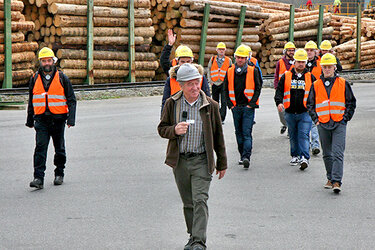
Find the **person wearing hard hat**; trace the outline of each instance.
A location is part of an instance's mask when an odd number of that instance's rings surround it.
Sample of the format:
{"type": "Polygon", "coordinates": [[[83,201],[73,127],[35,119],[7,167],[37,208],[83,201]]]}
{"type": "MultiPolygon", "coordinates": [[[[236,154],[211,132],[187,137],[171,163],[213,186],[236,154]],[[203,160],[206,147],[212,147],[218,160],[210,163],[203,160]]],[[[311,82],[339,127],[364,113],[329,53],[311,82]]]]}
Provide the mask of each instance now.
{"type": "MultiPolygon", "coordinates": [[[[329,40],[324,40],[320,45],[320,53],[319,60],[324,54],[329,53],[333,54],[333,51],[332,46],[329,40]]],[[[336,73],[339,72],[341,72],[343,70],[342,67],[340,60],[335,55],[337,63],[336,68],[336,73]]]]}
{"type": "Polygon", "coordinates": [[[226,50],[226,46],[224,42],[219,42],[216,49],[217,55],[212,57],[209,61],[207,72],[207,78],[212,87],[212,96],[214,100],[220,103],[220,111],[222,122],[224,122],[226,115],[227,106],[225,100],[224,89],[222,84],[226,74],[228,68],[232,66],[232,62],[230,58],[225,55],[226,50]]]}
{"type": "Polygon", "coordinates": [[[322,74],[322,70],[320,65],[320,61],[317,55],[318,48],[316,43],[314,41],[310,41],[306,43],[304,48],[306,51],[308,56],[308,60],[306,66],[307,69],[314,75],[316,79],[319,79],[321,74],[322,74]]]}
{"type": "Polygon", "coordinates": [[[334,8],[334,14],[336,13],[340,13],[341,1],[342,0],[334,0],[333,6],[334,8]]]}
{"type": "Polygon", "coordinates": [[[51,136],[55,149],[54,163],[56,167],[54,173],[55,174],[54,185],[61,185],[63,182],[66,159],[65,144],[64,136],[65,124],[70,128],[75,125],[76,104],[76,100],[72,85],[69,79],[66,75],[56,68],[55,64],[57,59],[51,49],[45,47],[40,50],[38,56],[40,66],[38,70],[29,81],[29,97],[26,126],[30,128],[35,128],[36,134],[36,144],[34,154],[34,178],[29,187],[42,189],[44,184],[44,179],[46,167],[46,162],[48,146],[51,136]]]}
{"type": "Polygon", "coordinates": [[[309,153],[309,136],[312,124],[311,119],[307,111],[307,98],[312,84],[316,79],[306,68],[306,63],[308,58],[306,50],[299,49],[295,52],[294,57],[295,61],[293,69],[284,73],[279,82],[274,99],[277,107],[280,112],[285,111],[285,118],[287,122],[290,139],[290,151],[292,159],[290,161],[290,165],[295,166],[299,166],[300,170],[306,169],[309,165],[310,154],[309,153]]]}
{"type": "Polygon", "coordinates": [[[178,65],[179,51],[185,46],[183,45],[178,46],[175,52],[175,58],[170,61],[171,52],[174,44],[176,40],[176,34],[174,34],[172,29],[168,29],[168,42],[163,48],[160,59],[160,64],[163,70],[168,77],[169,75],[169,71],[171,67],[178,65]]]}
{"type": "Polygon", "coordinates": [[[201,66],[187,63],[180,66],[176,74],[176,77],[181,89],[178,93],[167,100],[163,110],[161,120],[158,126],[158,133],[163,138],[169,139],[165,163],[173,168],[174,177],[183,203],[183,209],[188,233],[190,236],[188,242],[184,248],[197,250],[206,249],[206,235],[208,219],[208,208],[207,203],[210,184],[215,169],[219,179],[224,177],[227,167],[227,158],[221,120],[218,103],[209,97],[201,90],[200,85],[203,73],[201,66]],[[214,151],[216,154],[216,162],[215,164],[214,151]]]}
{"type": "MultiPolygon", "coordinates": [[[[180,86],[177,80],[176,79],[176,74],[180,66],[186,63],[192,63],[193,61],[193,53],[191,49],[189,47],[185,46],[181,46],[181,47],[178,52],[178,65],[175,66],[171,68],[170,69],[169,73],[170,77],[168,77],[165,83],[164,88],[162,100],[162,109],[163,109],[165,101],[171,96],[175,94],[179,91],[181,90],[180,86]]],[[[202,75],[201,88],[206,94],[206,95],[210,96],[210,91],[207,79],[204,75],[203,77],[202,75]]],[[[201,70],[203,71],[203,67],[201,70]]]]}
{"type": "MultiPolygon", "coordinates": [[[[293,67],[294,62],[294,58],[293,58],[296,48],[293,42],[287,42],[284,46],[283,52],[284,56],[278,61],[276,65],[276,69],[274,77],[274,87],[276,91],[278,84],[278,83],[282,76],[285,72],[291,70],[293,67]]],[[[284,134],[286,132],[287,128],[287,124],[285,120],[284,113],[284,111],[280,112],[278,110],[279,118],[279,119],[282,125],[280,130],[280,134],[284,134]]]]}
{"type": "Polygon", "coordinates": [[[248,61],[249,52],[245,45],[240,45],[236,50],[234,54],[235,56],[235,64],[230,68],[228,70],[223,84],[225,89],[226,100],[228,107],[232,112],[238,149],[240,156],[239,164],[243,164],[245,169],[248,169],[250,165],[250,159],[252,151],[252,131],[255,113],[255,109],[259,107],[259,98],[262,86],[260,78],[260,74],[257,67],[248,65],[247,61],[248,61]]]}
{"type": "MultiPolygon", "coordinates": [[[[317,45],[314,41],[310,41],[305,44],[304,50],[305,49],[308,55],[308,60],[306,68],[314,75],[316,79],[319,79],[321,74],[322,74],[322,70],[320,64],[320,60],[317,54],[318,49],[317,45]]],[[[316,126],[313,122],[312,124],[311,133],[311,150],[313,154],[314,155],[318,155],[320,152],[319,136],[318,131],[316,126]]]]}
{"type": "Polygon", "coordinates": [[[339,77],[335,72],[335,68],[337,63],[335,56],[330,53],[326,53],[321,59],[323,74],[318,80],[314,82],[308,97],[307,107],[313,122],[317,125],[323,153],[323,158],[326,170],[327,183],[323,186],[328,189],[333,189],[334,193],[339,193],[341,189],[343,174],[343,165],[347,122],[351,120],[354,114],[356,106],[356,99],[351,88],[350,83],[343,78],[339,77]]]}

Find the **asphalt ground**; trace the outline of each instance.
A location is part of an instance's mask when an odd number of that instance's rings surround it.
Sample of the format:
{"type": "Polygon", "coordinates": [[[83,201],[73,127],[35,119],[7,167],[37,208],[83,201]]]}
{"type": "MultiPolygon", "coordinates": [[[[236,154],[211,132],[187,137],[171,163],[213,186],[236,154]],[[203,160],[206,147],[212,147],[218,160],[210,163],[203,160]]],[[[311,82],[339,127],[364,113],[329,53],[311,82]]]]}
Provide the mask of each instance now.
{"type": "MultiPolygon", "coordinates": [[[[66,128],[67,163],[65,181],[62,186],[53,186],[53,148],[50,144],[44,189],[36,191],[28,187],[33,174],[32,162],[35,132],[25,126],[26,110],[0,110],[0,249],[182,249],[188,238],[183,217],[182,205],[171,169],[163,163],[168,140],[159,137],[156,129],[159,119],[161,96],[154,96],[78,102],[76,128],[66,128]]],[[[211,185],[209,204],[210,215],[207,246],[211,249],[375,249],[375,193],[373,188],[375,181],[375,117],[374,84],[361,83],[352,86],[358,102],[353,120],[348,123],[342,192],[337,196],[330,190],[322,189],[325,182],[325,171],[321,155],[311,159],[309,168],[302,172],[296,167],[289,166],[289,142],[285,135],[279,135],[280,126],[271,88],[262,90],[260,109],[256,111],[256,124],[253,131],[254,146],[250,170],[245,170],[237,164],[239,157],[237,152],[232,117],[229,110],[224,127],[229,166],[225,178],[219,181],[215,175],[211,185]]]]}

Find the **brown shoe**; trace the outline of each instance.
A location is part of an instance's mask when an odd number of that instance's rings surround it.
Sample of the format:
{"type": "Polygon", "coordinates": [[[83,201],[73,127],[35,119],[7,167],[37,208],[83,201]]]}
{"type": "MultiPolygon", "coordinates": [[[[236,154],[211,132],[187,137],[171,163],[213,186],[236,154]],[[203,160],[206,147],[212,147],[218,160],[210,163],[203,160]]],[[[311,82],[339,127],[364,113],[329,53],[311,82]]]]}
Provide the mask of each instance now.
{"type": "Polygon", "coordinates": [[[341,185],[337,182],[336,181],[333,185],[333,191],[338,194],[341,190],[341,185]]]}
{"type": "Polygon", "coordinates": [[[332,189],[333,187],[331,186],[333,186],[330,180],[328,180],[326,184],[324,186],[325,189],[332,189]]]}

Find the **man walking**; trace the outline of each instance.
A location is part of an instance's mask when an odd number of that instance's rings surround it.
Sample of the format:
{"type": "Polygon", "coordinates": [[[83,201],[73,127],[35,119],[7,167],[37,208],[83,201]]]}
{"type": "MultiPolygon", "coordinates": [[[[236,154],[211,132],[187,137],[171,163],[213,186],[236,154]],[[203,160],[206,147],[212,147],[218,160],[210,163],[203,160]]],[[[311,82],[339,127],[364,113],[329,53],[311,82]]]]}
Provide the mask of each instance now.
{"type": "Polygon", "coordinates": [[[165,163],[173,168],[176,183],[182,200],[187,231],[190,236],[189,240],[184,249],[201,250],[206,249],[206,236],[208,217],[208,209],[207,205],[208,193],[213,173],[215,169],[220,179],[224,177],[227,167],[227,160],[221,120],[219,112],[219,107],[217,103],[209,97],[200,89],[202,76],[197,68],[202,66],[187,63],[180,66],[176,76],[182,90],[177,93],[166,101],[161,120],[158,126],[158,133],[163,138],[169,139],[165,163]],[[217,160],[215,165],[214,158],[214,152],[215,150],[217,160]]]}
{"type": "Polygon", "coordinates": [[[244,168],[248,169],[250,165],[250,159],[252,151],[252,132],[255,112],[255,108],[259,108],[259,98],[261,91],[262,84],[261,83],[259,70],[254,65],[250,66],[247,62],[249,53],[245,45],[240,45],[235,52],[235,65],[228,69],[224,82],[225,93],[228,107],[232,111],[238,148],[240,155],[239,164],[243,164],[244,168]]]}
{"type": "Polygon", "coordinates": [[[290,148],[291,158],[290,165],[295,166],[300,165],[300,170],[306,169],[309,165],[310,154],[309,153],[309,138],[312,122],[306,108],[307,98],[313,81],[315,81],[315,77],[305,68],[307,59],[307,54],[305,50],[301,49],[296,51],[294,57],[295,61],[294,68],[290,71],[287,72],[282,76],[277,88],[274,99],[277,107],[280,112],[285,110],[285,118],[287,122],[290,139],[290,148]]]}
{"type": "Polygon", "coordinates": [[[29,98],[27,119],[26,126],[32,128],[34,127],[36,131],[36,145],[34,155],[34,180],[30,183],[30,187],[42,189],[44,184],[44,179],[46,167],[46,162],[48,146],[51,136],[55,148],[54,165],[56,166],[55,173],[54,185],[61,185],[63,182],[66,158],[64,132],[66,122],[69,128],[75,125],[76,101],[72,85],[68,77],[56,68],[55,64],[57,60],[52,50],[45,47],[40,50],[38,57],[41,66],[30,80],[29,85],[29,98]]]}
{"type": "Polygon", "coordinates": [[[207,74],[207,78],[212,87],[212,98],[220,104],[220,113],[222,122],[224,122],[226,115],[227,108],[226,101],[224,93],[223,81],[225,77],[228,68],[232,66],[232,62],[229,57],[225,56],[226,47],[225,43],[221,42],[217,45],[216,52],[217,50],[217,55],[212,57],[209,62],[208,67],[207,74]]]}
{"type": "Polygon", "coordinates": [[[323,71],[323,77],[314,82],[308,97],[308,101],[307,106],[311,117],[313,121],[318,127],[319,135],[323,152],[323,158],[326,170],[327,182],[324,187],[328,189],[333,188],[334,193],[339,193],[341,189],[343,173],[343,165],[346,134],[346,124],[353,117],[356,106],[356,99],[349,84],[345,79],[338,77],[335,71],[336,59],[333,54],[327,53],[321,59],[321,63],[323,71]]]}
{"type": "MultiPolygon", "coordinates": [[[[296,49],[295,45],[291,42],[287,42],[284,46],[283,52],[284,56],[277,62],[276,67],[274,78],[274,87],[276,91],[279,82],[283,74],[287,71],[291,70],[293,67],[294,61],[293,57],[296,49]]],[[[279,118],[282,125],[281,127],[280,134],[284,134],[287,129],[287,124],[285,120],[284,114],[285,112],[284,111],[280,112],[278,111],[279,118]]]]}

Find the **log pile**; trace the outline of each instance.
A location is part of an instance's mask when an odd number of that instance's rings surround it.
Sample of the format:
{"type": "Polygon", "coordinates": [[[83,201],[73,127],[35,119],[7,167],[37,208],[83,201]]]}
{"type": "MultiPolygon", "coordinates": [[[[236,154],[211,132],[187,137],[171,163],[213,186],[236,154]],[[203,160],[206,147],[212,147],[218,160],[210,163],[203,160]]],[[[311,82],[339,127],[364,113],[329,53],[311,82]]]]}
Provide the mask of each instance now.
{"type": "MultiPolygon", "coordinates": [[[[34,40],[38,42],[40,48],[46,46],[54,50],[60,57],[59,65],[67,76],[71,78],[73,83],[82,83],[86,79],[87,5],[86,0],[24,0],[28,7],[25,12],[26,18],[35,22],[35,30],[28,36],[28,40],[34,40]]],[[[96,58],[94,55],[94,83],[119,82],[124,82],[128,74],[129,63],[127,54],[128,48],[128,0],[94,0],[93,20],[94,26],[93,35],[94,47],[96,58]],[[112,55],[118,53],[121,57],[108,57],[104,59],[97,54],[104,54],[112,55]]],[[[154,54],[150,52],[152,38],[155,34],[151,19],[150,0],[134,0],[135,10],[135,38],[136,52],[142,53],[143,57],[136,57],[136,81],[150,81],[155,75],[155,71],[159,66],[154,54]]]]}
{"type": "MultiPolygon", "coordinates": [[[[337,52],[337,57],[339,58],[344,70],[345,69],[352,69],[355,67],[356,53],[356,39],[353,39],[345,43],[339,45],[334,48],[337,52]]],[[[375,40],[370,40],[366,37],[361,37],[361,68],[364,69],[375,68],[375,40]]]]}
{"type": "MultiPolygon", "coordinates": [[[[22,13],[24,6],[23,2],[12,0],[11,3],[11,19],[12,41],[12,74],[13,86],[19,86],[26,85],[30,77],[32,76],[36,57],[35,52],[38,48],[36,42],[25,42],[25,33],[34,29],[34,23],[25,20],[25,17],[22,13]]],[[[4,0],[0,0],[0,82],[1,86],[4,79],[4,63],[5,59],[4,30],[4,0]]]]}
{"type": "MultiPolygon", "coordinates": [[[[263,23],[262,30],[262,45],[260,57],[260,65],[263,74],[274,74],[277,62],[283,55],[283,47],[288,40],[289,22],[289,12],[279,12],[271,14],[270,18],[263,23]]],[[[294,42],[297,48],[303,48],[306,43],[310,40],[316,41],[318,23],[319,11],[307,11],[303,12],[299,12],[295,13],[294,26],[294,42]]],[[[334,29],[328,25],[332,18],[332,14],[329,13],[325,13],[323,19],[324,23],[323,30],[323,40],[332,40],[332,34],[334,29]]],[[[336,45],[336,42],[330,41],[335,45],[336,45]]]]}
{"type": "MultiPolygon", "coordinates": [[[[242,43],[249,45],[252,48],[254,57],[262,46],[259,40],[260,26],[263,21],[268,18],[269,13],[262,13],[260,6],[248,3],[225,2],[204,0],[203,1],[185,0],[152,0],[152,10],[153,22],[156,34],[154,38],[152,51],[160,57],[160,53],[163,47],[167,42],[167,33],[168,29],[172,29],[176,35],[176,42],[172,49],[171,60],[174,56],[174,52],[177,47],[182,44],[189,46],[192,50],[196,60],[198,60],[200,47],[202,21],[204,14],[204,7],[205,3],[210,3],[210,9],[205,56],[205,65],[207,65],[209,60],[212,55],[216,54],[216,46],[218,42],[225,42],[227,47],[227,55],[232,56],[234,52],[239,16],[242,4],[247,6],[245,22],[245,27],[243,31],[242,43]]],[[[159,68],[157,78],[161,80],[165,79],[164,73],[159,68]]]]}
{"type": "Polygon", "coordinates": [[[375,7],[373,7],[363,10],[362,15],[362,17],[366,18],[375,19],[375,7]]]}

